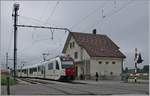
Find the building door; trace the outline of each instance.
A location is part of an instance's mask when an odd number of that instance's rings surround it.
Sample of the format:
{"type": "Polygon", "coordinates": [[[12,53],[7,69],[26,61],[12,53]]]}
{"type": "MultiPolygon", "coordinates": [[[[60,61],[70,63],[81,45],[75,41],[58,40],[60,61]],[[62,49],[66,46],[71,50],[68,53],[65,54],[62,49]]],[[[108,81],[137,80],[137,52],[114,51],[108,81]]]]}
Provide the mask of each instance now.
{"type": "Polygon", "coordinates": [[[90,75],[90,61],[88,60],[86,60],[86,75],[90,75]]]}
{"type": "Polygon", "coordinates": [[[75,66],[75,73],[76,71],[75,75],[76,73],[75,77],[78,77],[78,66],[75,66]]]}

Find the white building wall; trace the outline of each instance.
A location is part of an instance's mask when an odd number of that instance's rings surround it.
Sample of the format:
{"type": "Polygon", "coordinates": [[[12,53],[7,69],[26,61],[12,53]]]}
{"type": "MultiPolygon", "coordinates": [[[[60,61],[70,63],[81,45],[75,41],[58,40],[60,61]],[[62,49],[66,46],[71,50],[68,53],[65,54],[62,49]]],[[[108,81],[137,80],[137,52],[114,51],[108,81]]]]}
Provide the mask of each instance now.
{"type": "Polygon", "coordinates": [[[120,76],[120,75],[122,72],[122,59],[119,59],[115,58],[117,59],[113,58],[102,58],[100,59],[93,59],[89,60],[91,61],[90,71],[91,69],[90,73],[91,71],[91,76],[95,76],[96,72],[98,72],[100,76],[101,75],[111,76],[111,74],[109,73],[113,72],[113,75],[116,76],[120,76]],[[109,62],[109,64],[105,64],[105,62],[109,62]],[[117,62],[114,64],[112,64],[112,62],[117,62]],[[99,64],[99,62],[100,61],[103,63],[99,64]]]}
{"type": "Polygon", "coordinates": [[[83,49],[83,60],[90,60],[90,57],[87,52],[83,49]]]}
{"type": "Polygon", "coordinates": [[[72,36],[69,42],[68,46],[66,50],[66,54],[68,54],[76,61],[74,62],[78,61],[82,60],[81,59],[80,55],[81,57],[81,49],[77,43],[76,42],[74,38],[72,36]],[[75,59],[74,57],[74,53],[77,52],[78,52],[78,59],[75,59]],[[72,48],[70,48],[70,43],[71,43],[74,42],[76,43],[73,45],[76,45],[72,48]]]}

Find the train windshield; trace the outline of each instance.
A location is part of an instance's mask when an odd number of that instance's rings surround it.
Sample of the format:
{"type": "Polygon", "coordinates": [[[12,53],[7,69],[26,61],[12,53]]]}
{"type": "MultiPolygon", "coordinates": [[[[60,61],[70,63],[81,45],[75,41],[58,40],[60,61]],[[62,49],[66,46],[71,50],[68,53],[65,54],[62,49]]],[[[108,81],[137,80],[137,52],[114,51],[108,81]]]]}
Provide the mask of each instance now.
{"type": "Polygon", "coordinates": [[[71,68],[75,65],[73,65],[73,61],[63,61],[62,64],[62,68],[71,68]]]}

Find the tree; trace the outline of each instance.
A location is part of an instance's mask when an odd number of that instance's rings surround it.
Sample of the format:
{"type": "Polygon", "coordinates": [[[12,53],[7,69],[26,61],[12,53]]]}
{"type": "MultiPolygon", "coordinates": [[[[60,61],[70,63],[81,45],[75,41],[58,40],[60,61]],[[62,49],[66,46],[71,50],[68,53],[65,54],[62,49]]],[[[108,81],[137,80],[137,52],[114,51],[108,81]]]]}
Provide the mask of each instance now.
{"type": "Polygon", "coordinates": [[[144,73],[149,73],[149,65],[144,65],[143,69],[142,69],[144,73]]]}

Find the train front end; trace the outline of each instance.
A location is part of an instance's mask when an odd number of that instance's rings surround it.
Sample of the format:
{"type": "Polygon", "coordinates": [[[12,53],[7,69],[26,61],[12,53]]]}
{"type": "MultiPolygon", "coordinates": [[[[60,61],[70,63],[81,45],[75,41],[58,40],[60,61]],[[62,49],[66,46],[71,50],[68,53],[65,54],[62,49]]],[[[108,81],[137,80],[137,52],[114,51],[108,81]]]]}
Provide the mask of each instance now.
{"type": "Polygon", "coordinates": [[[75,71],[74,62],[72,58],[68,56],[67,57],[63,56],[65,57],[61,57],[61,62],[62,68],[64,71],[64,77],[63,75],[61,79],[64,80],[74,80],[75,78],[75,71]]]}

